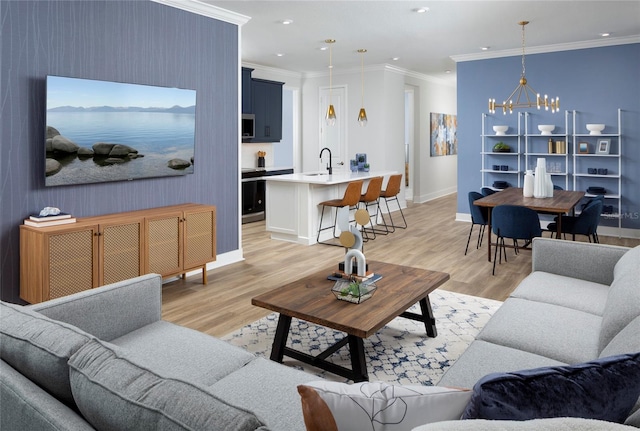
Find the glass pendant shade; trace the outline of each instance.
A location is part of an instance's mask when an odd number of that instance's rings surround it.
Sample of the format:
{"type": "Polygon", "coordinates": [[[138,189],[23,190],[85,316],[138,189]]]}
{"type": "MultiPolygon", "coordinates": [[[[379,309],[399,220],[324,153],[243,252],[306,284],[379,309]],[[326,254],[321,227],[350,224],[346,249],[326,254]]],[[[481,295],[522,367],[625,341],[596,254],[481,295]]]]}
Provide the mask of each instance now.
{"type": "Polygon", "coordinates": [[[329,106],[325,117],[327,125],[331,126],[335,125],[336,120],[336,116],[334,107],[331,103],[329,106]]]}
{"type": "Polygon", "coordinates": [[[364,107],[360,109],[357,120],[359,125],[362,127],[366,126],[368,121],[365,109],[364,107]]]}

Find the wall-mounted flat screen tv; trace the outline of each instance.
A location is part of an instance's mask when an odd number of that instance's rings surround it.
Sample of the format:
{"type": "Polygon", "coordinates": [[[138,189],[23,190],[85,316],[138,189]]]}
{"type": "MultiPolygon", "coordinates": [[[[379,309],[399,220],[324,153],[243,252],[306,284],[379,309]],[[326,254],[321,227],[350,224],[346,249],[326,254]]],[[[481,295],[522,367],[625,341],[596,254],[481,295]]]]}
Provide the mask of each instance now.
{"type": "Polygon", "coordinates": [[[194,172],[194,166],[196,94],[195,90],[47,75],[46,90],[45,185],[51,186],[117,181],[154,177],[187,175],[194,172]]]}

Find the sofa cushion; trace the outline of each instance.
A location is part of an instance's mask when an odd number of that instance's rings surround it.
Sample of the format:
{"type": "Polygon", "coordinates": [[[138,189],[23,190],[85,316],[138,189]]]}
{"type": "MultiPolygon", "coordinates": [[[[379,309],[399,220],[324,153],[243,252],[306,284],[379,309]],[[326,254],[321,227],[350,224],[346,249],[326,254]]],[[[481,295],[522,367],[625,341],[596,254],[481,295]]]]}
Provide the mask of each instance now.
{"type": "Polygon", "coordinates": [[[257,358],[245,366],[223,378],[207,388],[209,392],[235,405],[253,412],[274,431],[298,431],[304,429],[304,422],[302,412],[300,408],[300,398],[297,391],[297,386],[315,380],[319,380],[317,376],[292,368],[264,358],[257,358]],[[251,382],[250,388],[247,387],[247,382],[251,382]]]}
{"type": "Polygon", "coordinates": [[[610,288],[603,315],[599,341],[599,352],[603,350],[619,332],[635,318],[640,315],[640,266],[636,266],[635,271],[625,271],[615,278],[610,288]]]}
{"type": "Polygon", "coordinates": [[[73,326],[50,319],[36,312],[21,306],[0,302],[0,357],[6,362],[25,376],[67,405],[73,407],[74,403],[69,381],[68,359],[79,349],[94,337],[73,326]]]}
{"type": "Polygon", "coordinates": [[[38,430],[84,431],[94,431],[96,430],[75,411],[57,399],[2,360],[0,360],[0,429],[4,431],[11,430],[27,431],[38,430]]]}
{"type": "Polygon", "coordinates": [[[446,372],[438,382],[438,386],[471,387],[481,378],[490,373],[514,371],[524,369],[550,366],[567,365],[565,363],[532,353],[480,340],[475,340],[446,372]]]}
{"type": "Polygon", "coordinates": [[[602,318],[596,315],[557,305],[516,298],[508,298],[496,312],[478,335],[477,339],[483,340],[547,357],[565,363],[578,363],[597,358],[599,353],[598,344],[599,330],[602,318]]]}
{"type": "Polygon", "coordinates": [[[192,430],[196,429],[219,430],[256,430],[262,425],[254,414],[231,405],[193,384],[176,379],[164,378],[127,358],[122,349],[99,340],[95,340],[86,344],[73,355],[69,361],[71,386],[78,408],[86,419],[97,429],[129,429],[133,423],[137,430],[192,430]]]}
{"type": "Polygon", "coordinates": [[[251,361],[256,357],[247,351],[206,334],[183,327],[164,321],[157,321],[110,342],[125,349],[129,357],[143,364],[163,376],[193,382],[203,386],[208,386],[251,361]]]}
{"type": "Polygon", "coordinates": [[[614,278],[620,277],[628,273],[634,273],[638,278],[640,269],[640,246],[636,246],[628,251],[619,259],[614,268],[614,278]]]}
{"type": "Polygon", "coordinates": [[[427,386],[396,386],[381,382],[365,382],[352,384],[324,381],[314,381],[298,387],[301,395],[307,430],[373,430],[380,431],[407,430],[422,424],[446,420],[459,419],[471,396],[471,391],[458,389],[427,386]],[[319,414],[327,409],[317,407],[322,402],[317,399],[316,394],[324,402],[335,422],[336,428],[322,428],[322,424],[327,418],[319,414]],[[304,409],[304,405],[317,404],[315,409],[304,409]]]}
{"type": "Polygon", "coordinates": [[[522,281],[510,296],[518,298],[558,305],[602,316],[609,289],[608,285],[601,284],[560,275],[537,271],[532,273],[522,281]]]}
{"type": "Polygon", "coordinates": [[[571,366],[547,367],[508,373],[491,374],[481,379],[474,387],[472,397],[463,415],[463,419],[522,420],[550,417],[578,417],[623,423],[640,395],[640,353],[629,354],[609,357],[571,366]]]}
{"type": "Polygon", "coordinates": [[[638,316],[620,331],[607,345],[600,354],[599,357],[603,357],[627,353],[640,352],[640,316],[638,316]]]}

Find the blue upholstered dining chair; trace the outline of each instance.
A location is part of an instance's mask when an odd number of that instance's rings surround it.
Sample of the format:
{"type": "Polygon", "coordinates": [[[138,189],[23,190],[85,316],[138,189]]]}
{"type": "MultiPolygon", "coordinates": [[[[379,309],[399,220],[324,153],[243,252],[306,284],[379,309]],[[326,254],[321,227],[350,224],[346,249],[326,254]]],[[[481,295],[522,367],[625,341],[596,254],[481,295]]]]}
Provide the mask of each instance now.
{"type": "Polygon", "coordinates": [[[493,189],[489,187],[482,187],[481,192],[483,196],[487,196],[496,193],[496,190],[493,189]]]}
{"type": "MultiPolygon", "coordinates": [[[[589,201],[583,208],[581,212],[578,216],[562,216],[561,231],[562,235],[571,234],[574,241],[576,235],[583,235],[587,236],[590,242],[600,243],[597,233],[597,229],[602,211],[604,202],[604,196],[596,196],[589,201]]],[[[547,229],[554,233],[557,229],[557,216],[554,222],[549,224],[547,229]]]]}
{"type": "Polygon", "coordinates": [[[507,261],[505,243],[504,239],[509,238],[513,240],[514,249],[516,254],[518,254],[518,240],[524,240],[530,242],[533,238],[542,236],[539,217],[535,211],[526,207],[510,205],[501,205],[494,208],[491,216],[492,230],[497,237],[494,258],[492,275],[495,275],[496,260],[500,251],[500,263],[504,254],[505,262],[507,261]]]}
{"type": "Polygon", "coordinates": [[[468,239],[465,250],[465,256],[467,253],[474,225],[479,225],[478,240],[477,238],[476,250],[482,245],[482,241],[486,225],[488,225],[488,210],[487,208],[474,205],[474,201],[483,197],[485,197],[480,193],[471,190],[468,195],[469,204],[472,222],[468,237],[468,239]]]}

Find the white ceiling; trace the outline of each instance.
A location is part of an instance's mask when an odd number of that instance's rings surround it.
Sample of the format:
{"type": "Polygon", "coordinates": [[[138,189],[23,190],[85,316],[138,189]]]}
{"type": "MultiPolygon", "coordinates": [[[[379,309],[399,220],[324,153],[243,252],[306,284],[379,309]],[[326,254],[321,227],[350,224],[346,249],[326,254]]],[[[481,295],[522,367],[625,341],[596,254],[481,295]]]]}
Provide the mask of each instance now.
{"type": "MultiPolygon", "coordinates": [[[[522,33],[518,21],[530,20],[525,29],[526,54],[640,42],[640,0],[626,1],[593,1],[583,0],[563,1],[543,0],[479,1],[430,0],[420,1],[319,1],[307,0],[289,1],[237,0],[233,1],[199,0],[204,4],[216,6],[251,18],[242,28],[242,62],[304,73],[327,73],[328,51],[321,51],[325,39],[335,39],[332,49],[334,73],[347,69],[359,69],[360,63],[359,47],[367,49],[364,59],[365,67],[384,64],[446,80],[455,80],[456,61],[522,54],[522,33]],[[429,7],[426,13],[413,12],[419,7],[429,7]],[[286,18],[294,21],[289,25],[280,24],[286,18]],[[612,33],[606,39],[599,35],[605,32],[612,33]],[[488,51],[481,51],[481,47],[489,47],[488,51]]],[[[566,69],[572,65],[561,65],[566,69]]]]}

